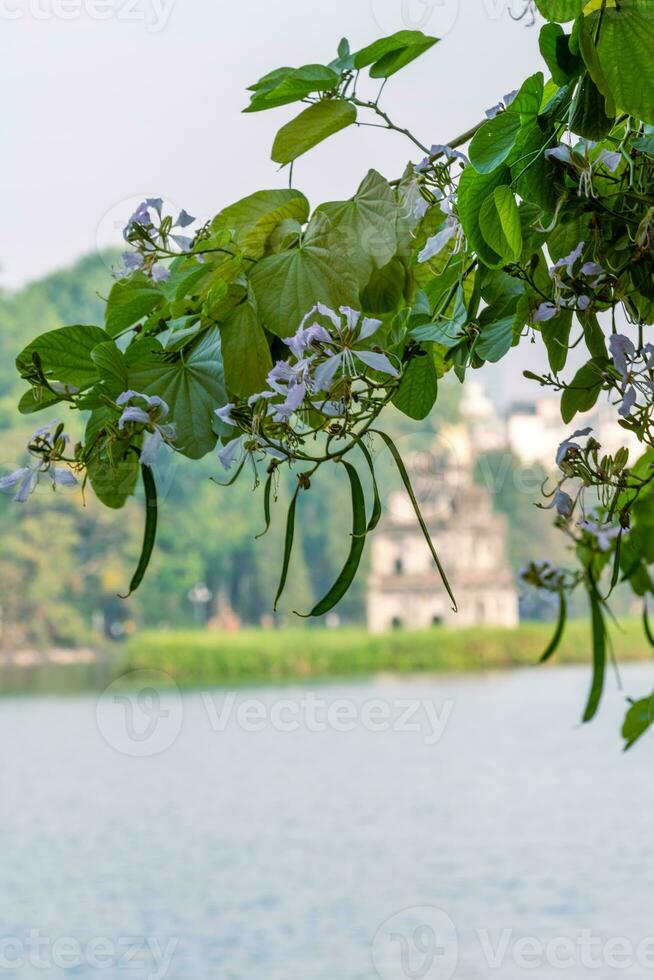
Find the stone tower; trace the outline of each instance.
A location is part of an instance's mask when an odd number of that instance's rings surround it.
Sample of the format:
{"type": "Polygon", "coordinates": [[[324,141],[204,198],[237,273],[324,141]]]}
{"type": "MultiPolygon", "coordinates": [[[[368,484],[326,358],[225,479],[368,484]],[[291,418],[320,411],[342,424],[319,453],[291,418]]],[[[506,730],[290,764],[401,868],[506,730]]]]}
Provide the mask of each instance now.
{"type": "Polygon", "coordinates": [[[372,537],[372,556],[367,601],[368,628],[374,633],[396,628],[420,629],[439,624],[461,627],[479,625],[514,627],[518,621],[518,596],[506,554],[507,525],[504,517],[493,512],[490,492],[472,482],[474,451],[468,425],[459,425],[444,431],[440,440],[446,448],[409,457],[407,464],[423,515],[457,600],[459,612],[455,613],[416,521],[411,503],[403,490],[390,494],[387,516],[372,537]]]}

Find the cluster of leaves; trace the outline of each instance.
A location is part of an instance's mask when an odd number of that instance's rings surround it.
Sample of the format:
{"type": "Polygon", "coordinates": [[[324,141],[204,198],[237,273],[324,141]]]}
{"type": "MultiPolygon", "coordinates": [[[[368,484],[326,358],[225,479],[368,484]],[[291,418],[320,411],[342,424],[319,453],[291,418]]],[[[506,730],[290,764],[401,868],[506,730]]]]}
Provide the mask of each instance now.
{"type": "MultiPolygon", "coordinates": [[[[343,40],[331,64],[276,69],[251,86],[250,113],[300,103],[303,109],[276,134],[272,160],[291,169],[289,189],[257,192],[223,210],[189,236],[178,233],[195,222],[184,210],[174,222],[157,198],[145,201],[128,222],[126,268],[109,295],[104,326],[70,326],[41,335],[18,356],[18,369],[30,386],[19,407],[29,413],[64,402],[89,413],[85,439],[65,459],[108,506],[121,507],[142,472],[149,504],[143,556],[131,587],[138,586],[154,542],[157,488],[149,466],[162,442],[195,460],[222,441],[221,460],[266,467],[265,516],[268,527],[278,467],[289,466],[298,480],[289,508],[280,590],[286,581],[299,494],[312,488],[318,467],[334,463],[345,471],[350,486],[353,516],[350,552],[341,574],[311,615],[320,615],[341,598],[356,572],[366,536],[380,519],[372,434],[390,449],[412,500],[410,481],[396,447],[375,425],[389,401],[412,419],[424,418],[435,404],[439,378],[452,369],[459,378],[505,356],[522,338],[542,335],[551,371],[532,378],[560,393],[564,422],[593,407],[603,391],[620,406],[621,424],[650,447],[653,375],[643,328],[654,321],[654,63],[651,59],[654,13],[649,0],[535,0],[545,20],[539,43],[550,77],[539,71],[487,112],[483,122],[446,144],[427,144],[391,119],[379,104],[385,81],[437,42],[418,31],[402,31],[353,53],[343,40]],[[374,125],[405,136],[422,156],[392,181],[371,170],[351,199],[311,207],[302,193],[292,187],[292,163],[323,140],[352,125],[374,125]],[[569,349],[584,344],[589,358],[569,382],[563,378],[569,349]],[[358,462],[371,488],[371,513],[367,508],[358,462]],[[376,79],[382,86],[371,98],[360,93],[376,79]],[[621,333],[623,319],[634,325],[635,341],[621,333]]],[[[552,499],[565,532],[574,538],[577,568],[564,572],[537,564],[525,572],[528,582],[560,595],[561,617],[550,656],[565,625],[566,593],[580,586],[589,591],[595,667],[586,721],[597,711],[603,688],[607,643],[602,573],[611,567],[611,588],[622,577],[639,596],[654,590],[648,571],[652,473],[649,455],[629,469],[625,452],[608,458],[593,439],[584,448],[570,440],[559,451],[563,474],[552,499]],[[579,487],[574,499],[562,486],[568,479],[579,487]],[[588,493],[595,493],[593,515],[587,512],[588,493]]],[[[48,473],[58,456],[51,443],[39,465],[48,473]]],[[[439,563],[416,504],[416,516],[439,563]]]]}

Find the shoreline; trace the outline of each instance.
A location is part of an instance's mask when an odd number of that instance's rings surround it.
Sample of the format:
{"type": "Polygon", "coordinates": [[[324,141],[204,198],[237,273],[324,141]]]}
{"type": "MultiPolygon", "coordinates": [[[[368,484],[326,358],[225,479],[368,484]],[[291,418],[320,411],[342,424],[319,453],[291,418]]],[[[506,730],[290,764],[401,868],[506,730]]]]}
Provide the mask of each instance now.
{"type": "MultiPolygon", "coordinates": [[[[156,671],[163,687],[167,680],[183,689],[242,687],[288,683],[344,681],[382,675],[461,674],[492,672],[536,666],[553,633],[553,624],[526,623],[513,630],[494,628],[449,629],[435,628],[426,631],[371,634],[362,628],[328,629],[289,628],[273,630],[251,629],[233,632],[181,631],[146,631],[114,649],[26,651],[0,656],[0,694],[77,692],[103,689],[107,684],[133,671],[156,671]]],[[[559,665],[583,665],[592,662],[589,622],[571,621],[559,651],[543,669],[559,665]]],[[[629,620],[611,634],[618,662],[646,662],[654,657],[638,620],[629,620]]]]}

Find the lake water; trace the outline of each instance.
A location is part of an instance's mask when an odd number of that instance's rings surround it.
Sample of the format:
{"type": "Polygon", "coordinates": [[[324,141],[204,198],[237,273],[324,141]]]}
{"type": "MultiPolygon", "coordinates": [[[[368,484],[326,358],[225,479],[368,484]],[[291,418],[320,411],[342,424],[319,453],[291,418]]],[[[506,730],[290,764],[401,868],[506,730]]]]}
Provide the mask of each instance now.
{"type": "MultiPolygon", "coordinates": [[[[102,696],[0,698],[2,785],[0,804],[0,974],[17,977],[121,978],[191,980],[466,980],[475,978],[648,976],[654,969],[654,736],[623,756],[618,732],[625,704],[611,677],[600,720],[579,728],[589,673],[575,668],[436,678],[376,678],[364,682],[240,690],[239,694],[158,691],[155,677],[127,696],[112,688],[102,696]]],[[[654,688],[654,670],[638,665],[623,669],[624,692],[640,696],[654,688]]]]}

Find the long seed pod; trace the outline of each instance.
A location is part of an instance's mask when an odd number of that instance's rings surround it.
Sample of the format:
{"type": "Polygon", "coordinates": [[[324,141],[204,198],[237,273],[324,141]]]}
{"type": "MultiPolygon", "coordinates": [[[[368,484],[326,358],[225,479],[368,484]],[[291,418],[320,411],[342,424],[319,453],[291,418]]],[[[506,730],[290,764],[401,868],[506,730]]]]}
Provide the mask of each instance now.
{"type": "Polygon", "coordinates": [[[649,619],[647,603],[645,598],[643,609],[643,626],[646,638],[651,646],[654,647],[654,635],[652,632],[651,625],[649,619]]]}
{"type": "Polygon", "coordinates": [[[444,586],[452,602],[454,612],[458,611],[456,600],[443,567],[438,556],[421,512],[406,469],[402,459],[392,439],[386,434],[378,430],[371,430],[380,436],[390,450],[414,509],[418,521],[439,573],[444,586]]]}
{"type": "Polygon", "coordinates": [[[559,591],[559,613],[556,628],[553,636],[548,646],[540,658],[540,663],[546,662],[555,653],[559,646],[564,630],[567,617],[567,602],[563,590],[559,591]]]}
{"type": "Polygon", "coordinates": [[[300,488],[299,481],[289,506],[286,526],[284,550],[282,569],[278,588],[274,603],[273,609],[276,613],[278,603],[283,593],[287,579],[294,538],[295,516],[298,495],[300,488]]]}
{"type": "Polygon", "coordinates": [[[348,474],[350,484],[352,500],[352,539],[349,553],[346,561],[337,579],[327,593],[314,607],[309,614],[295,613],[303,618],[309,618],[323,615],[334,607],[346,593],[352,582],[359,566],[365,543],[366,535],[366,520],[365,499],[360,479],[354,466],[346,461],[341,461],[348,474]]]}
{"type": "Polygon", "coordinates": [[[264,489],[264,515],[265,525],[264,530],[257,535],[255,539],[259,539],[267,533],[270,527],[271,519],[271,495],[273,474],[269,472],[264,489]]]}
{"type": "Polygon", "coordinates": [[[144,534],[140,558],[138,564],[131,581],[128,593],[119,597],[128,598],[139,586],[142,581],[149,564],[156,538],[158,511],[156,483],[151,468],[145,465],[140,466],[145,495],[145,521],[144,534]]]}
{"type": "Polygon", "coordinates": [[[593,649],[593,672],[591,688],[583,718],[584,723],[593,719],[599,707],[603,691],[606,662],[606,628],[602,612],[601,600],[592,574],[589,570],[589,579],[588,590],[591,613],[592,641],[593,649]]]}
{"type": "Polygon", "coordinates": [[[372,457],[364,441],[356,435],[355,438],[356,442],[369,468],[372,483],[373,495],[373,505],[371,515],[367,527],[367,533],[373,530],[377,527],[382,515],[382,509],[380,496],[372,457]]]}

